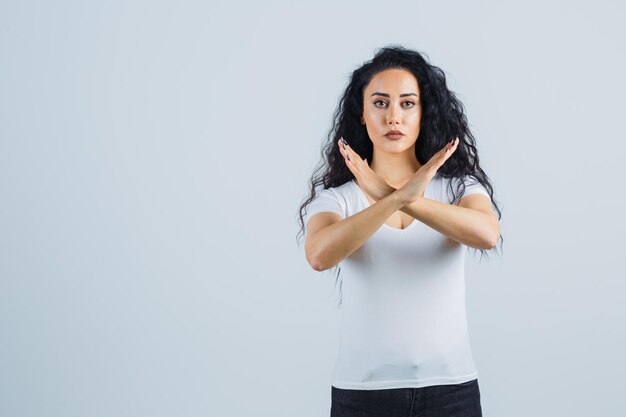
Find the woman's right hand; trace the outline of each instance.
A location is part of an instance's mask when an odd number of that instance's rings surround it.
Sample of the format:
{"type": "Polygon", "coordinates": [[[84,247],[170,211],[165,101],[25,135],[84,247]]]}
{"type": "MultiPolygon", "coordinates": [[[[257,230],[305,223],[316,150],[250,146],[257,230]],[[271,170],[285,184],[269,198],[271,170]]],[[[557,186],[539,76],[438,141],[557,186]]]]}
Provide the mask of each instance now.
{"type": "Polygon", "coordinates": [[[425,164],[420,167],[413,175],[408,182],[398,189],[397,191],[407,203],[407,204],[424,197],[424,192],[430,182],[438,170],[452,154],[457,148],[459,141],[458,136],[455,140],[450,142],[439,151],[425,164]]]}

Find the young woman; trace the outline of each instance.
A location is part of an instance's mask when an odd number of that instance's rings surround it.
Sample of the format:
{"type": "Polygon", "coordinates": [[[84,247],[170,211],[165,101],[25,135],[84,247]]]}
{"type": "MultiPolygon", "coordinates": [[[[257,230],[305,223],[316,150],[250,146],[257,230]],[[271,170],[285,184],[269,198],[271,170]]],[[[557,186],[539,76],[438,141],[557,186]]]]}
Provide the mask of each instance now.
{"type": "Polygon", "coordinates": [[[318,272],[334,267],[341,272],[342,311],[341,342],[331,384],[331,416],[482,416],[477,374],[473,361],[466,322],[464,270],[465,248],[470,247],[484,252],[494,248],[500,239],[500,210],[494,200],[492,184],[480,166],[474,139],[469,129],[463,106],[447,87],[444,72],[426,61],[419,52],[397,46],[380,49],[372,59],[354,71],[337,108],[324,152],[325,159],[311,180],[311,194],[300,208],[300,234],[305,231],[305,251],[307,262],[318,272]]]}

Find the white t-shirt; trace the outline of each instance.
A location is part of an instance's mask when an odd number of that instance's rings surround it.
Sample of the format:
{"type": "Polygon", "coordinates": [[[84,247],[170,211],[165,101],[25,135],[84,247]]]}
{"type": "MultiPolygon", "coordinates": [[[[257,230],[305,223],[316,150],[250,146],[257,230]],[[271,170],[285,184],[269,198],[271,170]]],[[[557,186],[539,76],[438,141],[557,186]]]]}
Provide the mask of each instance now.
{"type": "MultiPolygon", "coordinates": [[[[407,228],[399,229],[383,224],[363,245],[339,263],[342,295],[340,343],[339,351],[333,372],[331,385],[338,388],[367,390],[430,386],[466,382],[477,378],[478,374],[473,361],[468,335],[465,304],[464,262],[467,247],[453,240],[415,219],[407,228]]],[[[306,209],[305,224],[312,215],[321,212],[335,212],[346,218],[370,206],[364,193],[353,180],[340,186],[321,190],[306,209]]],[[[450,204],[452,200],[448,187],[450,181],[437,173],[424,192],[425,198],[450,204]]],[[[489,194],[475,178],[465,177],[466,190],[463,196],[474,193],[489,194]]],[[[453,186],[460,180],[455,178],[453,186]]]]}

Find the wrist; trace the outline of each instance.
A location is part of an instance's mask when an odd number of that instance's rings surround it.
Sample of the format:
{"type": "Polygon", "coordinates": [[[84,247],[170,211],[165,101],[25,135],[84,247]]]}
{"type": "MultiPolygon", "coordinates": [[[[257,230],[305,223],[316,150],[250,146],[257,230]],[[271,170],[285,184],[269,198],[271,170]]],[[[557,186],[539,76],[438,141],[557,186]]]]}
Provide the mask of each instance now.
{"type": "Polygon", "coordinates": [[[400,188],[392,192],[391,196],[393,196],[395,201],[396,201],[400,208],[415,201],[415,199],[406,189],[400,188]]]}

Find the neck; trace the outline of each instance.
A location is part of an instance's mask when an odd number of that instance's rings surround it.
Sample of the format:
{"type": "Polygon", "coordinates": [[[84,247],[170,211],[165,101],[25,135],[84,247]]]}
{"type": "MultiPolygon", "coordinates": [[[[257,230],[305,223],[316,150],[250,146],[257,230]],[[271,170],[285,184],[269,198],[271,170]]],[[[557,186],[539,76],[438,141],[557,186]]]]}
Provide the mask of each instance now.
{"type": "Polygon", "coordinates": [[[370,168],[386,181],[390,185],[395,188],[399,188],[404,185],[417,170],[422,166],[417,159],[415,155],[415,150],[413,147],[400,154],[394,154],[378,152],[375,147],[370,168]]]}

